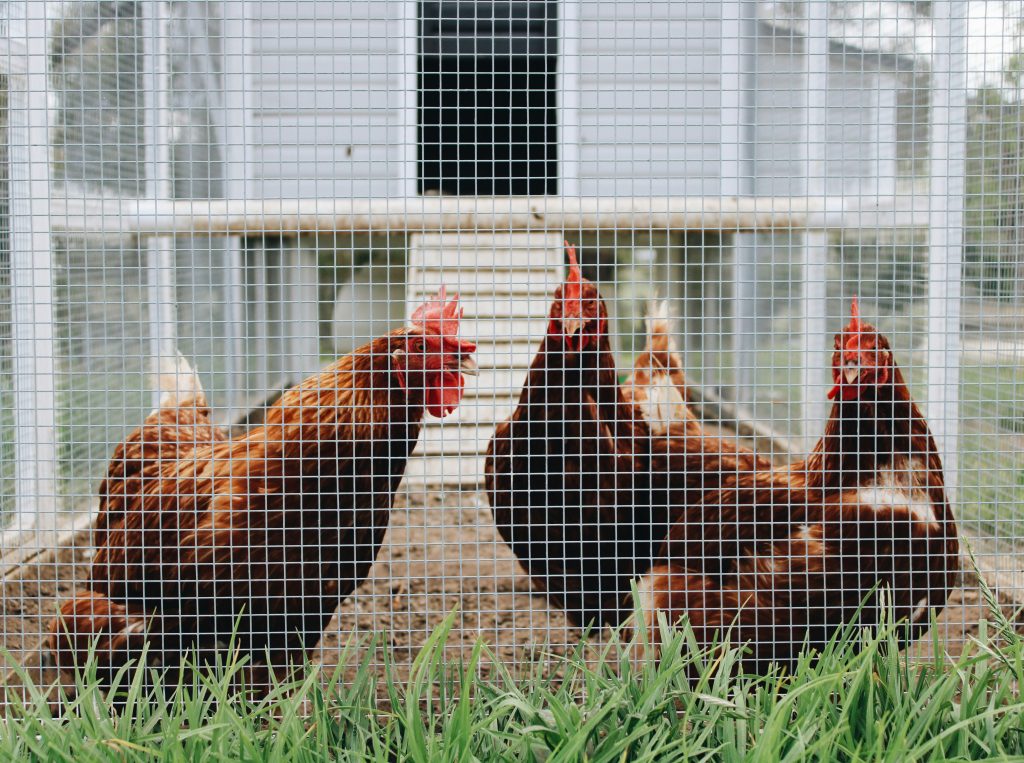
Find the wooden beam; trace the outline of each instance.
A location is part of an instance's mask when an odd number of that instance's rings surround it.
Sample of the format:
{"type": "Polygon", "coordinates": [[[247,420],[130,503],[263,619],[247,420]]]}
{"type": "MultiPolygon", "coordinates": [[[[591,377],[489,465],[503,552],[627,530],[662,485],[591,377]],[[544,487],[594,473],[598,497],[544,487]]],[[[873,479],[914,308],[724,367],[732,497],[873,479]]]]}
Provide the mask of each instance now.
{"type": "Polygon", "coordinates": [[[642,197],[417,197],[384,199],[225,200],[85,200],[81,198],[54,198],[51,225],[60,232],[139,236],[144,238],[172,235],[289,235],[318,232],[469,232],[520,231],[549,232],[566,230],[635,229],[682,231],[750,232],[803,229],[927,227],[930,213],[925,199],[878,200],[854,198],[812,199],[781,197],[642,197]]]}

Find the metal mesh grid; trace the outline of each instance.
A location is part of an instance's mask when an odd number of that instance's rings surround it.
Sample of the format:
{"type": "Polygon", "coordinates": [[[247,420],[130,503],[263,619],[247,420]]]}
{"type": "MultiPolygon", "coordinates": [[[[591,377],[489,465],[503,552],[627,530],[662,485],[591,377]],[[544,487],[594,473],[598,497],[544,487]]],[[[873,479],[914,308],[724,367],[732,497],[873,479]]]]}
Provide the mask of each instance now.
{"type": "MultiPolygon", "coordinates": [[[[134,613],[158,613],[168,654],[191,638],[212,649],[241,607],[268,615],[242,622],[254,651],[290,640],[298,627],[311,656],[330,665],[348,636],[382,631],[397,661],[407,660],[447,612],[457,609],[455,646],[484,637],[513,663],[528,663],[580,636],[558,595],[555,567],[602,563],[643,584],[652,552],[612,545],[559,546],[561,534],[707,536],[667,551],[674,566],[730,592],[744,558],[825,560],[825,592],[844,601],[867,594],[875,567],[910,561],[901,585],[941,609],[942,644],[956,651],[981,614],[970,575],[953,580],[949,546],[903,544],[902,532],[964,534],[1007,605],[1020,600],[1021,393],[1021,11],[1016,2],[582,2],[464,2],[77,0],[5,3],[0,89],[5,174],[0,223],[0,507],[4,528],[6,645],[28,660],[40,654],[58,607],[91,588],[134,613]],[[567,278],[564,238],[578,247],[583,276],[601,290],[617,384],[643,359],[650,305],[664,300],[693,412],[706,433],[779,465],[798,461],[820,441],[830,414],[832,337],[849,322],[851,299],[885,337],[934,435],[956,524],[926,529],[937,495],[914,490],[923,454],[858,476],[824,465],[825,498],[784,489],[772,500],[787,522],[741,518],[723,496],[694,516],[686,479],[713,466],[656,461],[635,432],[608,445],[609,413],[578,398],[581,378],[539,390],[530,405],[555,422],[559,448],[543,437],[504,466],[536,489],[512,514],[513,531],[497,527],[483,483],[487,443],[514,409],[546,332],[555,291],[567,278]],[[287,447],[251,457],[225,446],[158,453],[160,475],[196,463],[226,474],[246,459],[246,478],[216,485],[218,515],[201,480],[145,488],[170,497],[152,507],[186,535],[213,515],[230,536],[227,566],[177,565],[185,547],[224,544],[152,531],[125,538],[89,533],[113,452],[164,398],[158,384],[192,384],[178,353],[195,369],[223,438],[252,439],[283,392],[288,423],[320,414],[284,392],[370,340],[404,324],[443,285],[462,296],[461,336],[476,342],[480,376],[468,380],[455,413],[382,433],[340,456],[338,430],[280,429],[287,447]],[[552,505],[601,500],[616,469],[655,474],[664,490],[625,490],[605,514],[543,512],[552,505]],[[98,567],[92,555],[113,543],[149,559],[153,569],[98,567]],[[821,552],[793,544],[818,530],[835,541],[821,552]],[[723,534],[753,539],[740,551],[709,541],[723,534]],[[545,540],[538,552],[506,543],[510,535],[545,540]],[[358,478],[391,469],[401,485],[358,478]],[[656,522],[658,501],[671,503],[677,516],[656,522]],[[588,461],[577,451],[609,447],[613,453],[588,461]],[[251,530],[264,522],[288,527],[269,536],[251,530]],[[911,531],[885,510],[909,510],[911,531]],[[615,461],[616,448],[633,452],[634,466],[615,461]],[[597,499],[565,485],[600,486],[597,499]],[[842,516],[815,519],[826,503],[842,516]],[[295,562],[275,583],[275,564],[295,562]],[[215,570],[224,585],[200,586],[215,570]],[[339,541],[336,523],[357,531],[339,541]],[[858,539],[855,553],[834,538],[858,539]],[[407,459],[403,437],[419,443],[407,459]]],[[[777,580],[754,609],[790,624],[814,616],[777,580]]],[[[589,584],[598,598],[620,594],[611,573],[589,584]]],[[[788,647],[808,631],[796,625],[771,637],[788,647]]],[[[720,469],[727,479],[753,479],[743,464],[720,469]]],[[[194,437],[178,423],[161,436],[194,437]]]]}

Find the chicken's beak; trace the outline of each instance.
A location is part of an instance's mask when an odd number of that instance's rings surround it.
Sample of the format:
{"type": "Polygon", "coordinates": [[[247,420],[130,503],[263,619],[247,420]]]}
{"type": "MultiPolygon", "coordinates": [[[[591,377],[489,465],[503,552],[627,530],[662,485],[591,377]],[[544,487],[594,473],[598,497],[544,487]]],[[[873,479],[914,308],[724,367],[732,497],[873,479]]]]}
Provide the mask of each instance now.
{"type": "Polygon", "coordinates": [[[459,366],[459,370],[462,374],[470,376],[478,376],[479,370],[477,363],[472,356],[468,355],[463,356],[459,366]]]}
{"type": "Polygon", "coordinates": [[[572,317],[562,318],[563,330],[567,338],[573,338],[582,329],[586,322],[582,318],[572,317]]]}
{"type": "Polygon", "coordinates": [[[843,377],[847,384],[853,384],[860,377],[860,365],[853,361],[848,361],[845,365],[843,371],[843,377]]]}

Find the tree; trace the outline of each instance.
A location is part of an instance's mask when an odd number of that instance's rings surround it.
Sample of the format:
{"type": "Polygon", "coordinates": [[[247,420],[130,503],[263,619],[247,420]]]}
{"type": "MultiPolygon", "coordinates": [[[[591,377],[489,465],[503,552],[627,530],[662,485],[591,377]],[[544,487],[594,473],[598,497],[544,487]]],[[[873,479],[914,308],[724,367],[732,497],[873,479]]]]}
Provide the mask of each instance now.
{"type": "Polygon", "coordinates": [[[1024,297],[1024,154],[1024,104],[1020,97],[1020,89],[1023,58],[1019,53],[1011,59],[1005,75],[1006,88],[984,87],[972,99],[969,111],[966,178],[965,287],[985,296],[1013,299],[1024,297]]]}

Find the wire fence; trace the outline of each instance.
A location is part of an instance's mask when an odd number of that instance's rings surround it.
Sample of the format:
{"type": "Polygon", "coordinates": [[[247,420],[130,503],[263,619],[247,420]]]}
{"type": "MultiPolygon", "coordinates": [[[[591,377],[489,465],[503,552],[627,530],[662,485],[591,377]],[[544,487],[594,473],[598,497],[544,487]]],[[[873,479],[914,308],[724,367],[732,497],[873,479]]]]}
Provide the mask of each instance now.
{"type": "Polygon", "coordinates": [[[586,620],[617,623],[635,581],[652,607],[710,625],[752,611],[748,636],[784,655],[833,626],[827,603],[859,601],[882,581],[910,617],[926,625],[920,607],[937,611],[944,648],[959,650],[981,615],[972,573],[959,574],[961,533],[1005,604],[1019,601],[1024,483],[1022,196],[1021,4],[1016,2],[694,2],[254,0],[24,0],[0,4],[0,500],[5,645],[27,661],[49,652],[57,612],[114,655],[113,634],[151,617],[160,654],[223,643],[239,613],[248,649],[284,662],[306,651],[329,664],[347,637],[379,632],[400,663],[453,608],[462,644],[483,636],[515,663],[573,644],[586,620]],[[406,358],[398,377],[374,375],[367,397],[332,390],[340,359],[401,326],[445,328],[415,312],[443,286],[461,297],[460,337],[474,343],[479,375],[462,381],[406,358]],[[852,301],[885,339],[920,411],[875,405],[851,416],[874,435],[824,436],[850,406],[831,353],[837,331],[848,342],[852,301]],[[550,347],[553,310],[578,276],[598,288],[608,320],[581,316],[579,346],[550,347]],[[650,359],[649,329],[662,310],[674,354],[650,359]],[[629,416],[602,403],[619,388],[644,397],[629,416]],[[101,599],[113,614],[88,633],[77,617],[101,599]],[[577,374],[538,376],[545,350],[577,374]],[[615,369],[600,381],[584,367],[599,355],[615,369]],[[650,386],[631,387],[626,378],[652,361],[650,386]],[[772,496],[741,491],[759,479],[775,481],[772,496]],[[802,461],[822,441],[835,460],[802,461]],[[788,571],[767,580],[753,572],[760,563],[788,571]],[[573,270],[562,241],[574,244],[581,268],[573,270]],[[315,396],[287,392],[309,377],[315,396]]]}

